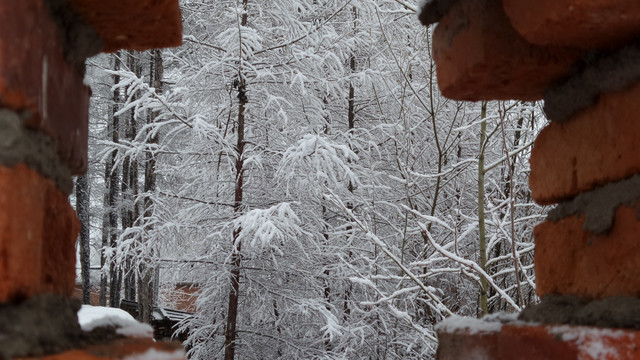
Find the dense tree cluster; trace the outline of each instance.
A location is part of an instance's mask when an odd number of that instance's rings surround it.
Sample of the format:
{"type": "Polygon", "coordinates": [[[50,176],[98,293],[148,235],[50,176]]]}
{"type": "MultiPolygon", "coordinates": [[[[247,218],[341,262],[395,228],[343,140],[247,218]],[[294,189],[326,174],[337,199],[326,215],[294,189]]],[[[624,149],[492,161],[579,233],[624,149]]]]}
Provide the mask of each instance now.
{"type": "Polygon", "coordinates": [[[91,120],[93,161],[88,178],[78,180],[78,187],[89,188],[93,264],[101,267],[101,298],[116,307],[121,298],[140,301],[142,319],[148,319],[153,301],[170,301],[162,292],[173,284],[188,282],[198,287],[196,315],[182,326],[191,333],[187,344],[192,359],[224,359],[320,358],[421,359],[433,357],[437,345],[434,325],[451,314],[478,316],[488,312],[516,310],[535,300],[532,229],[544,211],[532,202],[526,180],[531,142],[545,120],[537,104],[518,102],[463,103],[442,98],[437,89],[435,68],[430,53],[430,30],[418,24],[415,4],[401,0],[239,0],[235,1],[183,0],[184,44],[181,48],[148,52],[121,52],[92,59],[88,68],[94,91],[91,120]]]}

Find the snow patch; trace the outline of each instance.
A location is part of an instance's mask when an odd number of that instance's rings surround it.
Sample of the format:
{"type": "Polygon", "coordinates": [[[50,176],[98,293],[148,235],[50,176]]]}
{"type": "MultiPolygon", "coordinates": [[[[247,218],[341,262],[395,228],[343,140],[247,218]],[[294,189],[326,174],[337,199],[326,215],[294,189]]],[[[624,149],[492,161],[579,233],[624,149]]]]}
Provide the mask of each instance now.
{"type": "Polygon", "coordinates": [[[607,345],[605,339],[615,339],[632,336],[627,332],[620,330],[604,329],[585,327],[574,327],[564,325],[560,326],[554,326],[549,329],[549,333],[560,337],[563,341],[576,343],[582,351],[590,358],[597,359],[602,359],[606,358],[615,359],[619,358],[619,354],[616,348],[607,345]]]}
{"type": "Polygon", "coordinates": [[[153,333],[153,328],[146,324],[141,323],[135,320],[130,314],[123,310],[119,309],[86,305],[82,305],[81,309],[78,312],[78,321],[83,331],[91,331],[100,327],[114,327],[117,334],[129,337],[152,337],[153,333]]]}
{"type": "Polygon", "coordinates": [[[131,355],[124,358],[124,360],[173,360],[182,359],[186,356],[183,350],[177,350],[173,352],[162,352],[155,349],[150,349],[142,354],[131,355]]]}
{"type": "Polygon", "coordinates": [[[83,80],[83,85],[84,85],[91,88],[93,84],[93,80],[91,75],[87,72],[88,73],[85,73],[83,80]]]}
{"type": "Polygon", "coordinates": [[[444,320],[435,326],[436,331],[451,333],[464,331],[464,332],[472,335],[476,334],[500,332],[502,327],[502,323],[498,321],[490,321],[483,319],[478,319],[467,317],[463,317],[454,315],[444,320]]]}
{"type": "Polygon", "coordinates": [[[482,319],[482,321],[496,322],[505,323],[512,323],[519,322],[518,319],[519,313],[513,312],[514,313],[502,312],[498,312],[496,313],[485,315],[482,319]]]}
{"type": "Polygon", "coordinates": [[[350,277],[349,280],[355,283],[356,283],[360,284],[364,286],[368,286],[375,289],[376,287],[374,283],[371,280],[362,278],[354,277],[350,277]]]}

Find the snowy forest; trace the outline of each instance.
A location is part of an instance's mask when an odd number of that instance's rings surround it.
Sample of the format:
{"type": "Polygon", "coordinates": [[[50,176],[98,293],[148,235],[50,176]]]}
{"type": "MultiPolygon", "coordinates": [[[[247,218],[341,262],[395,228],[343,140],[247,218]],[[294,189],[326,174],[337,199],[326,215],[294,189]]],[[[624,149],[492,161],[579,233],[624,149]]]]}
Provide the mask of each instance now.
{"type": "Polygon", "coordinates": [[[430,43],[432,27],[426,28],[417,21],[418,4],[411,0],[181,0],[184,44],[179,48],[141,52],[121,51],[88,59],[86,81],[91,87],[89,174],[77,178],[72,199],[83,225],[77,252],[85,302],[94,291],[103,305],[118,307],[122,299],[139,302],[140,319],[148,321],[154,304],[173,308],[172,291],[181,283],[194,288],[195,314],[180,324],[180,330],[189,333],[186,343],[189,359],[433,359],[437,345],[435,325],[452,314],[477,317],[499,311],[514,312],[536,301],[533,266],[533,228],[544,216],[545,210],[532,201],[527,183],[532,139],[547,121],[538,103],[516,101],[471,103],[448,100],[439,94],[430,43]]]}

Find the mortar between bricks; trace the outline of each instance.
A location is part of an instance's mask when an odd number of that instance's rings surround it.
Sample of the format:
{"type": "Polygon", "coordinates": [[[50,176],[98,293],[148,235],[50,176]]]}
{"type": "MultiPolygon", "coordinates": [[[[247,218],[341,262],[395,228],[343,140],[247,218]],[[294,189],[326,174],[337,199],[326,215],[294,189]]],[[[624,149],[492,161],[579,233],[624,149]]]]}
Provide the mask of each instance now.
{"type": "Polygon", "coordinates": [[[572,200],[560,204],[549,212],[547,220],[556,222],[566,217],[576,215],[585,215],[585,219],[583,229],[595,234],[605,234],[613,225],[617,208],[624,205],[629,206],[633,206],[640,201],[640,173],[628,179],[607,184],[594,190],[582,193],[572,200]]]}
{"type": "Polygon", "coordinates": [[[42,0],[36,1],[4,1],[0,13],[0,33],[12,35],[0,37],[0,54],[11,54],[0,58],[0,107],[15,111],[23,115],[23,123],[30,129],[44,133],[54,139],[58,155],[70,170],[72,174],[80,174],[86,170],[87,161],[89,89],[83,84],[83,74],[79,71],[77,61],[75,65],[66,60],[62,32],[52,17],[42,0]]]}
{"type": "Polygon", "coordinates": [[[57,155],[56,150],[55,142],[46,135],[24,127],[23,122],[20,116],[14,112],[6,109],[0,109],[0,165],[12,167],[18,164],[23,163],[44,177],[52,180],[65,195],[69,195],[73,189],[73,182],[68,168],[62,163],[57,155]]]}
{"type": "Polygon", "coordinates": [[[601,94],[625,90],[634,84],[640,81],[640,42],[637,41],[619,49],[608,51],[593,51],[585,54],[572,68],[567,77],[545,91],[544,100],[544,110],[548,118],[552,121],[561,123],[568,121],[577,113],[585,110],[596,103],[601,94]]]}
{"type": "Polygon", "coordinates": [[[533,199],[540,204],[547,205],[571,199],[581,193],[612,182],[619,181],[640,173],[640,122],[637,117],[640,112],[640,82],[636,82],[631,88],[621,91],[603,94],[599,98],[596,104],[577,114],[567,123],[551,123],[539,133],[534,143],[530,160],[531,170],[529,181],[533,199]]]}

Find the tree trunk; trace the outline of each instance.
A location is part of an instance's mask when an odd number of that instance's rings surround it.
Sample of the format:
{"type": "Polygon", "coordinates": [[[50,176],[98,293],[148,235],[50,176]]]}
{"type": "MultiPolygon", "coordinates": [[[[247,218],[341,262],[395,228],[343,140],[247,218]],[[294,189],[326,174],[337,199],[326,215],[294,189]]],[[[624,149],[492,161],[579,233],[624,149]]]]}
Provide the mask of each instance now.
{"type": "MultiPolygon", "coordinates": [[[[225,336],[225,360],[233,360],[235,355],[235,341],[237,334],[236,328],[238,311],[240,270],[241,262],[241,243],[238,239],[241,229],[234,229],[233,236],[234,249],[231,258],[231,272],[227,324],[225,336]]],[[[238,87],[238,95],[239,103],[238,110],[237,145],[236,174],[234,198],[234,213],[236,217],[241,215],[242,211],[243,194],[244,138],[245,114],[245,107],[247,102],[246,93],[246,86],[242,78],[238,87]]]]}
{"type": "MultiPolygon", "coordinates": [[[[237,330],[236,331],[238,311],[241,257],[241,243],[238,239],[241,229],[238,228],[233,230],[233,252],[231,258],[231,268],[230,287],[228,301],[228,312],[226,329],[225,334],[225,347],[224,360],[233,360],[235,357],[237,330]]],[[[236,173],[234,197],[234,217],[240,216],[243,211],[243,175],[244,157],[245,107],[248,101],[246,91],[247,91],[245,79],[242,72],[242,65],[241,63],[238,75],[238,92],[237,139],[236,149],[237,153],[236,164],[236,173]]],[[[243,5],[244,11],[241,21],[242,27],[247,26],[247,10],[248,0],[243,0],[243,5]]]]}
{"type": "MultiPolygon", "coordinates": [[[[139,270],[140,276],[138,286],[139,320],[145,322],[150,322],[153,306],[154,292],[158,291],[154,287],[154,280],[153,282],[154,268],[150,265],[153,254],[149,254],[147,259],[139,265],[139,270]]],[[[145,165],[144,190],[145,194],[144,201],[144,206],[145,232],[147,233],[153,229],[153,224],[146,224],[153,214],[153,200],[150,195],[156,190],[156,160],[155,155],[151,151],[147,151],[145,165]]],[[[161,94],[162,90],[163,64],[162,54],[160,50],[153,50],[151,60],[150,80],[152,81],[152,86],[156,89],[156,93],[161,94]]],[[[148,139],[150,144],[158,144],[159,138],[157,133],[148,139]]],[[[154,123],[158,113],[151,113],[147,120],[148,124],[154,123]]]]}
{"type": "MultiPolygon", "coordinates": [[[[116,200],[118,195],[119,171],[115,166],[116,160],[116,151],[112,151],[108,160],[111,170],[109,176],[108,196],[109,244],[112,249],[116,249],[118,235],[117,230],[118,222],[118,218],[116,210],[116,200]]],[[[114,260],[110,265],[110,275],[109,304],[112,307],[119,307],[120,287],[121,274],[114,260]]],[[[118,109],[120,98],[119,90],[115,89],[113,95],[113,105],[111,133],[111,138],[112,142],[117,144],[119,141],[119,116],[114,115],[118,109]]],[[[121,67],[120,58],[121,53],[119,52],[113,55],[114,64],[113,71],[119,71],[121,67]]],[[[113,75],[114,84],[118,84],[120,80],[119,75],[113,75]]]]}
{"type": "Polygon", "coordinates": [[[90,295],[91,291],[90,276],[90,225],[89,206],[90,202],[89,195],[89,187],[87,174],[83,174],[76,179],[76,209],[78,217],[81,223],[81,227],[79,241],[82,284],[82,298],[83,304],[90,304],[90,295]]]}
{"type": "MultiPolygon", "coordinates": [[[[331,285],[330,272],[328,268],[330,264],[325,263],[323,273],[325,277],[324,282],[324,300],[326,303],[325,307],[327,311],[331,312],[331,285]]],[[[323,233],[324,243],[327,248],[331,247],[330,246],[329,241],[329,226],[325,226],[323,233]]],[[[330,342],[328,338],[325,341],[325,349],[328,353],[332,350],[330,342]]],[[[326,223],[328,219],[326,215],[326,207],[322,204],[322,216],[326,223]]]]}
{"type": "MultiPolygon", "coordinates": [[[[351,138],[355,129],[355,88],[352,80],[350,80],[349,85],[348,114],[348,127],[347,131],[349,138],[351,138]]],[[[348,323],[351,310],[349,303],[351,299],[352,284],[349,280],[344,291],[343,314],[343,319],[345,323],[348,323]]],[[[350,57],[350,74],[353,75],[356,70],[356,59],[355,54],[352,53],[350,57]]],[[[347,185],[347,190],[353,195],[355,188],[353,183],[350,180],[347,185]]],[[[346,230],[348,238],[353,235],[353,229],[351,225],[347,225],[346,230]]],[[[353,8],[354,26],[355,29],[355,21],[357,18],[357,11],[355,7],[353,8]]],[[[353,203],[349,200],[346,205],[349,210],[353,210],[353,203]]],[[[348,253],[348,258],[350,259],[352,255],[351,250],[348,253]]],[[[357,150],[352,149],[349,143],[349,148],[357,152],[357,150]]]]}
{"type": "MultiPolygon", "coordinates": [[[[104,210],[102,222],[102,231],[100,255],[101,274],[100,277],[100,295],[99,304],[103,307],[107,305],[107,299],[108,277],[106,273],[103,270],[106,264],[106,259],[104,250],[109,244],[109,210],[108,206],[109,202],[109,187],[111,167],[110,160],[108,159],[105,165],[104,181],[106,190],[103,197],[103,206],[104,210]]],[[[109,123],[109,128],[112,126],[109,123]]]]}
{"type": "MultiPolygon", "coordinates": [[[[128,155],[123,159],[121,189],[123,203],[121,207],[122,231],[134,225],[134,201],[137,191],[137,162],[128,155]]],[[[124,296],[126,300],[135,301],[136,297],[136,272],[133,268],[134,264],[134,260],[129,256],[125,263],[124,290],[124,296]]],[[[130,141],[134,139],[136,134],[136,118],[135,109],[131,109],[128,117],[126,117],[125,134],[125,138],[130,141]]],[[[128,51],[127,61],[129,69],[135,72],[137,76],[141,76],[140,72],[139,59],[135,57],[133,51],[128,51]]],[[[137,97],[134,93],[132,101],[135,101],[137,97]]]]}
{"type": "MultiPolygon", "coordinates": [[[[104,249],[110,246],[115,248],[117,237],[116,229],[117,227],[117,215],[115,209],[118,179],[118,171],[114,168],[115,164],[116,154],[113,150],[105,164],[104,183],[105,181],[105,191],[103,202],[102,240],[100,253],[101,257],[101,269],[104,269],[107,264],[104,249]]],[[[109,265],[109,276],[103,272],[101,273],[100,288],[100,306],[107,306],[107,296],[109,296],[109,302],[110,306],[117,306],[118,294],[119,290],[117,268],[116,270],[115,265],[112,261],[109,265]]],[[[120,99],[119,90],[114,90],[112,96],[112,107],[110,117],[108,123],[106,136],[116,143],[118,142],[119,118],[115,115],[118,110],[120,99]]],[[[117,72],[120,68],[119,52],[112,55],[113,65],[113,70],[117,72]]],[[[114,84],[119,84],[120,78],[117,74],[112,76],[114,84]]]]}

